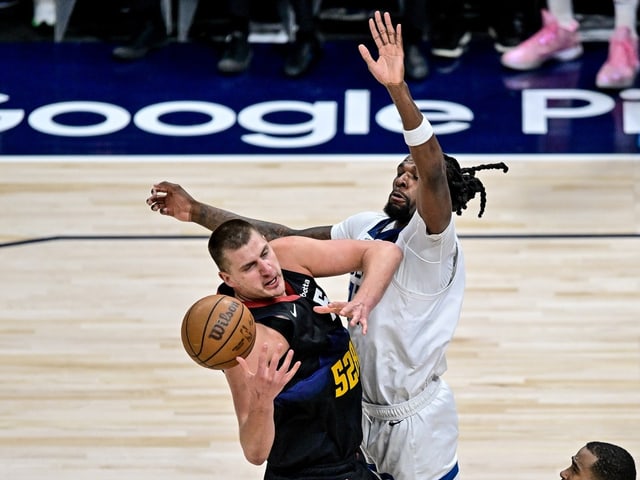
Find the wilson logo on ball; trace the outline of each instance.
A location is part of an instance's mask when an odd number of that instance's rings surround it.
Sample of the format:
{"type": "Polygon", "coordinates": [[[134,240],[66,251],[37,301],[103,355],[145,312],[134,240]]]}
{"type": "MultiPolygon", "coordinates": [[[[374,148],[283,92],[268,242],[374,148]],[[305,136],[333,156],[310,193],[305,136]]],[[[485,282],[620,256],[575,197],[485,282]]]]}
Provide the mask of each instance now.
{"type": "Polygon", "coordinates": [[[227,302],[228,306],[228,310],[219,314],[218,317],[218,321],[217,321],[208,336],[216,340],[220,340],[224,337],[225,329],[229,324],[233,318],[234,314],[240,306],[239,302],[231,301],[227,302]]]}
{"type": "Polygon", "coordinates": [[[183,345],[186,351],[195,362],[204,367],[219,370],[230,368],[237,365],[236,356],[246,358],[255,344],[256,328],[254,319],[250,311],[243,303],[232,297],[224,295],[210,295],[199,300],[190,307],[183,319],[181,333],[183,345]]]}

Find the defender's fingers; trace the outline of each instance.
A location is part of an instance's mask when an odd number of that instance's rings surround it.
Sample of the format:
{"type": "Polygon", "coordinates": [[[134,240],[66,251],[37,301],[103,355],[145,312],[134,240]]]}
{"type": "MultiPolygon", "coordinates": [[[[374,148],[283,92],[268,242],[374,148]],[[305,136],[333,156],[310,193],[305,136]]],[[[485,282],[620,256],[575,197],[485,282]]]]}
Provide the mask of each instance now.
{"type": "Polygon", "coordinates": [[[378,31],[374,18],[370,18],[369,21],[369,27],[372,38],[377,48],[380,48],[384,43],[380,34],[378,31]]]}
{"type": "Polygon", "coordinates": [[[367,47],[361,44],[358,47],[359,53],[360,51],[361,56],[367,65],[374,64],[375,62],[369,51],[367,47]]]}
{"type": "MultiPolygon", "coordinates": [[[[379,33],[380,38],[383,45],[389,43],[389,36],[382,17],[379,11],[375,11],[375,21],[377,30],[379,33]]],[[[385,17],[387,14],[385,12],[385,17]]]]}
{"type": "Polygon", "coordinates": [[[385,12],[384,15],[385,30],[387,33],[390,39],[394,39],[396,35],[395,29],[394,29],[389,12],[385,12]]]}
{"type": "Polygon", "coordinates": [[[166,190],[163,189],[160,184],[154,184],[151,189],[151,194],[155,195],[156,194],[159,192],[165,192],[166,194],[166,190]]]}
{"type": "Polygon", "coordinates": [[[384,15],[385,29],[390,44],[397,45],[402,47],[402,43],[401,24],[399,24],[394,28],[393,24],[391,20],[391,15],[386,11],[384,15]]]}

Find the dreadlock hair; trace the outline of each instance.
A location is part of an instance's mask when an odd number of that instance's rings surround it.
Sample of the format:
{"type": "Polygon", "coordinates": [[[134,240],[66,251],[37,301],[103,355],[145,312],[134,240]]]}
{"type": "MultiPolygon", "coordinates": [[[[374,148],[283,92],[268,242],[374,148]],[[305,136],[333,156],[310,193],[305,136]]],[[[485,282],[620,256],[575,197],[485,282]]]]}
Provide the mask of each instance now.
{"type": "Polygon", "coordinates": [[[443,153],[446,165],[448,182],[452,203],[452,209],[457,215],[461,215],[463,210],[467,209],[467,203],[475,197],[476,193],[480,193],[480,209],[478,217],[481,217],[484,212],[486,203],[486,192],[483,184],[475,175],[476,171],[495,169],[501,169],[505,174],[508,170],[508,166],[503,163],[484,164],[467,168],[461,168],[459,163],[455,158],[443,153]]]}
{"type": "Polygon", "coordinates": [[[586,447],[597,459],[591,468],[595,478],[599,480],[636,480],[636,474],[635,463],[630,453],[621,447],[609,443],[593,441],[586,444],[586,447]]]}

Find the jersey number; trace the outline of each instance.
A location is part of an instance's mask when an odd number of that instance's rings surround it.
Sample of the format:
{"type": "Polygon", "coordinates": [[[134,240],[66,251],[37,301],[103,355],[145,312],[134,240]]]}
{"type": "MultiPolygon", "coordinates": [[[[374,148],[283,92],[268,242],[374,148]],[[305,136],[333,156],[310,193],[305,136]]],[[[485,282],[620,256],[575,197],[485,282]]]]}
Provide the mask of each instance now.
{"type": "Polygon", "coordinates": [[[333,374],[336,387],[336,398],[340,397],[356,386],[358,384],[360,371],[359,359],[352,343],[349,341],[349,349],[340,360],[337,361],[331,368],[333,374]]]}

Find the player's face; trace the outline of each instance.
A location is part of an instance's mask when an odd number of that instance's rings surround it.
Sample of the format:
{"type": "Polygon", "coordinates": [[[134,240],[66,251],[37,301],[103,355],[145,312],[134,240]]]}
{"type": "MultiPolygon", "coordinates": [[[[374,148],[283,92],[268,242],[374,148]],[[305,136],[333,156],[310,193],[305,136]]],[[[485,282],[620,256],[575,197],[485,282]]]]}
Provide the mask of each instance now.
{"type": "Polygon", "coordinates": [[[264,237],[257,232],[253,232],[248,243],[236,250],[225,251],[225,258],[228,266],[225,272],[220,272],[220,276],[225,283],[234,289],[236,296],[243,300],[257,300],[276,297],[285,294],[285,286],[279,262],[273,250],[264,237]]]}
{"type": "Polygon", "coordinates": [[[585,447],[584,447],[579,450],[577,454],[571,458],[571,465],[560,473],[560,478],[563,480],[596,480],[592,472],[592,467],[598,458],[585,447]]]}
{"type": "Polygon", "coordinates": [[[418,186],[418,178],[417,169],[411,157],[407,156],[403,162],[398,165],[397,170],[396,177],[394,178],[392,191],[384,208],[384,212],[392,219],[400,223],[404,224],[408,223],[416,208],[416,201],[418,186]]]}

